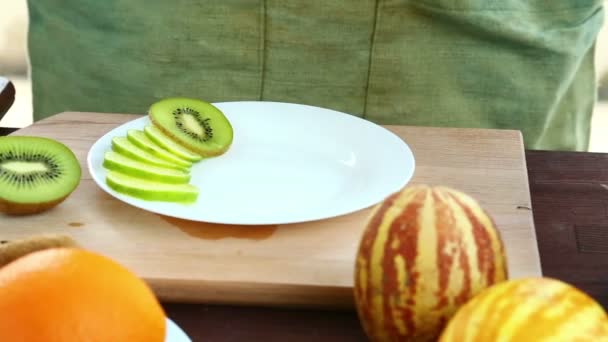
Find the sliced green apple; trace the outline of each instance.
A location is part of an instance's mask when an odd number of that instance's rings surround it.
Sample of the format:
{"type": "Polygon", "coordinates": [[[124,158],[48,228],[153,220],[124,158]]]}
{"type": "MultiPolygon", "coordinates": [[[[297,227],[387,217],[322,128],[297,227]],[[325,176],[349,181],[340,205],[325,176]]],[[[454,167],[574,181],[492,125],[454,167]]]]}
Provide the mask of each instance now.
{"type": "Polygon", "coordinates": [[[134,144],[125,137],[114,137],[112,140],[112,150],[118,153],[131,159],[143,162],[151,165],[175,169],[177,170],[188,171],[189,169],[188,167],[182,166],[176,164],[160,158],[140,148],[134,144]]]}
{"type": "Polygon", "coordinates": [[[190,184],[170,184],[151,181],[127,175],[114,171],[108,171],[106,178],[106,182],[108,186],[117,192],[137,198],[152,201],[161,201],[182,203],[186,204],[196,202],[199,192],[198,188],[190,184]]]}
{"type": "Polygon", "coordinates": [[[197,162],[203,159],[199,154],[192,152],[186,148],[179,144],[163,133],[160,129],[153,125],[149,125],[144,128],[144,132],[147,137],[155,143],[163,148],[168,151],[181,158],[191,162],[197,162]]]}
{"type": "Polygon", "coordinates": [[[140,148],[157,157],[176,164],[185,167],[191,167],[192,163],[181,158],[164,149],[155,143],[147,137],[143,131],[139,130],[132,129],[127,132],[127,139],[140,148]]]}
{"type": "Polygon", "coordinates": [[[156,181],[164,183],[173,183],[175,184],[188,183],[191,177],[189,173],[183,171],[156,166],[150,165],[124,156],[113,151],[105,152],[103,165],[106,169],[120,172],[127,175],[152,181],[156,181]]]}

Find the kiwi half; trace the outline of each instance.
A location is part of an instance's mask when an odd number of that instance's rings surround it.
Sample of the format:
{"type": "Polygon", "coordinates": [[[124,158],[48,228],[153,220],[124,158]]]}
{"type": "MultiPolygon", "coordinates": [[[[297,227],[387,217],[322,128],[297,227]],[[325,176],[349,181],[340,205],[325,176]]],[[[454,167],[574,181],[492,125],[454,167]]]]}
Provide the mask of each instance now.
{"type": "Polygon", "coordinates": [[[151,122],[164,133],[186,148],[204,157],[218,156],[226,152],[232,143],[233,139],[233,127],[221,110],[209,103],[196,99],[175,97],[161,100],[153,104],[148,111],[151,122]]]}
{"type": "Polygon", "coordinates": [[[117,192],[138,198],[151,201],[157,201],[180,202],[185,204],[195,202],[199,193],[198,188],[190,184],[169,184],[146,180],[141,178],[129,176],[115,171],[108,171],[106,178],[106,182],[108,186],[117,192]]]}
{"type": "Polygon", "coordinates": [[[66,146],[58,141],[49,138],[26,136],[9,136],[0,138],[0,212],[15,215],[33,214],[47,210],[63,202],[79,184],[81,176],[81,167],[74,153],[66,146]]]}

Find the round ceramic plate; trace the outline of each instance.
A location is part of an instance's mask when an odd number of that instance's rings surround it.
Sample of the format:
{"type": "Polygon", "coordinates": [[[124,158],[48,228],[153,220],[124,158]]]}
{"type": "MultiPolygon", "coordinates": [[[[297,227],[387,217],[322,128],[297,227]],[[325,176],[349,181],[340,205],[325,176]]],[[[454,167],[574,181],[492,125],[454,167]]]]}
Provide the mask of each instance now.
{"type": "Polygon", "coordinates": [[[191,339],[182,331],[180,327],[176,325],[173,321],[167,318],[166,342],[191,342],[191,339]]]}
{"type": "Polygon", "coordinates": [[[106,171],[102,165],[105,152],[111,150],[111,138],[125,135],[129,129],[142,129],[151,122],[147,116],[126,123],[103,135],[90,149],[87,160],[90,173],[99,187],[121,201],[142,209],[177,218],[214,223],[252,225],[293,223],[324,219],[354,212],[379,203],[389,195],[405,186],[412,177],[415,166],[414,157],[408,145],[396,135],[380,126],[355,116],[327,109],[297,104],[255,101],[214,103],[225,114],[233,126],[234,138],[231,147],[225,154],[196,163],[191,170],[192,177],[190,183],[198,187],[200,192],[196,202],[189,205],[142,200],[118,193],[109,188],[105,181],[106,171]]]}

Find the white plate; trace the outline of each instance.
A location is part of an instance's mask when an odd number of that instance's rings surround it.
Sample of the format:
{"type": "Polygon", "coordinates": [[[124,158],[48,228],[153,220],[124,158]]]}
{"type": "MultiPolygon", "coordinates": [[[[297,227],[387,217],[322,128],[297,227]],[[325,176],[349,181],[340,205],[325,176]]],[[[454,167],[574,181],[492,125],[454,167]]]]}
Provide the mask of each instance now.
{"type": "Polygon", "coordinates": [[[166,342],[191,342],[191,340],[180,327],[171,320],[167,318],[167,319],[166,342]]]}
{"type": "Polygon", "coordinates": [[[225,154],[199,162],[193,166],[191,183],[199,188],[200,192],[196,203],[189,205],[141,200],[112,191],[105,183],[106,170],[102,166],[104,153],[111,149],[111,138],[125,135],[129,129],[142,129],[150,122],[147,116],[126,123],[114,129],[99,139],[90,149],[87,160],[90,173],[100,188],[122,201],[139,208],[165,215],[184,219],[214,223],[253,225],[270,224],[284,224],[324,219],[354,212],[377,204],[389,195],[405,186],[412,177],[415,166],[414,156],[407,144],[393,133],[378,125],[357,117],[328,109],[296,104],[252,101],[216,103],[233,125],[234,135],[232,146],[225,154]]]}
{"type": "Polygon", "coordinates": [[[191,339],[184,333],[182,329],[178,326],[171,320],[167,318],[167,324],[166,337],[165,341],[168,342],[191,342],[191,339]]]}

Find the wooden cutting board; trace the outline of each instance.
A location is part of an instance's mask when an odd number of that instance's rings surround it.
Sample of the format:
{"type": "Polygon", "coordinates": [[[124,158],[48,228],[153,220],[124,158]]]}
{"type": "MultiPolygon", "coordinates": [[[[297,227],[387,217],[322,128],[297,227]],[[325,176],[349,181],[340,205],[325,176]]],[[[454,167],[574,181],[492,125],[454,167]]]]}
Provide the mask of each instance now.
{"type": "MultiPolygon", "coordinates": [[[[70,234],[84,247],[110,256],[133,270],[150,284],[163,301],[329,307],[353,307],[352,289],[355,252],[370,208],[350,215],[322,221],[280,226],[227,226],[192,222],[162,216],[135,208],[115,199],[98,188],[91,178],[86,166],[86,156],[91,145],[100,137],[117,126],[141,116],[135,115],[67,112],[51,117],[14,133],[14,135],[33,135],[54,138],[68,145],[77,154],[83,169],[82,182],[74,193],[61,205],[45,213],[24,217],[0,216],[0,240],[10,240],[42,233],[57,233],[70,234]]],[[[417,165],[412,183],[440,184],[455,187],[477,198],[495,219],[505,241],[511,277],[538,276],[541,272],[533,222],[522,138],[518,131],[386,126],[410,145],[415,155],[417,165]]]]}

